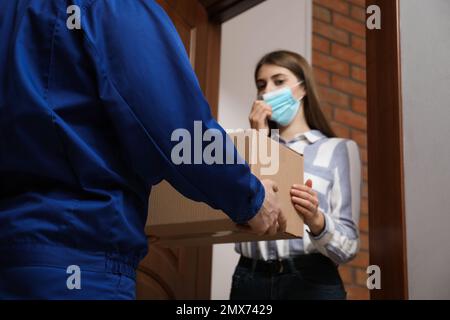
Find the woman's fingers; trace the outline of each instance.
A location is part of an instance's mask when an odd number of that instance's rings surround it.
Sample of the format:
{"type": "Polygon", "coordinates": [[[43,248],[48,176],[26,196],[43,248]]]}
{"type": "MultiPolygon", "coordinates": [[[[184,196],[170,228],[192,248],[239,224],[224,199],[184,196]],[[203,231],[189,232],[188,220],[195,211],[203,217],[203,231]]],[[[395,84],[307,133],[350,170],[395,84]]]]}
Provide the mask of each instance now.
{"type": "Polygon", "coordinates": [[[293,189],[292,191],[291,189],[291,196],[297,197],[308,201],[312,203],[315,206],[317,206],[319,202],[317,196],[315,195],[311,195],[310,193],[303,191],[293,189]]]}
{"type": "Polygon", "coordinates": [[[263,110],[261,108],[257,108],[255,111],[254,118],[256,122],[261,122],[263,113],[263,110]]]}
{"type": "Polygon", "coordinates": [[[255,101],[252,108],[251,112],[249,116],[249,120],[252,128],[257,129],[266,128],[267,126],[267,122],[268,118],[270,118],[272,114],[272,110],[270,106],[269,106],[263,101],[255,101]]]}
{"type": "Polygon", "coordinates": [[[292,197],[292,201],[294,205],[298,205],[306,209],[312,213],[315,213],[316,211],[317,205],[308,200],[303,199],[298,197],[292,197]]]}
{"type": "Polygon", "coordinates": [[[309,220],[313,218],[313,214],[310,211],[299,205],[295,204],[294,206],[298,213],[302,215],[304,219],[305,220],[309,220]]]}
{"type": "Polygon", "coordinates": [[[262,116],[262,120],[270,119],[272,115],[272,111],[270,110],[265,109],[263,112],[262,116]]]}
{"type": "Polygon", "coordinates": [[[252,121],[254,120],[255,114],[255,110],[253,107],[249,115],[249,120],[252,121]]]}
{"type": "Polygon", "coordinates": [[[314,190],[307,186],[299,184],[294,184],[291,189],[303,191],[308,193],[314,196],[317,194],[314,191],[314,190]]]}
{"type": "Polygon", "coordinates": [[[291,199],[294,206],[298,213],[303,216],[305,221],[310,220],[314,218],[318,212],[319,202],[318,195],[312,188],[312,182],[309,178],[304,185],[298,184],[294,184],[291,189],[291,199]]]}
{"type": "Polygon", "coordinates": [[[256,113],[261,110],[261,106],[262,106],[260,102],[261,101],[255,101],[253,105],[252,110],[255,114],[256,113]]]}
{"type": "Polygon", "coordinates": [[[271,116],[272,111],[270,107],[265,105],[260,105],[258,109],[257,108],[257,113],[255,114],[255,118],[261,122],[266,120],[269,115],[271,116]]]}
{"type": "Polygon", "coordinates": [[[293,187],[291,188],[296,189],[309,192],[310,191],[311,191],[313,190],[309,187],[305,185],[299,184],[295,184],[291,186],[293,187]]]}
{"type": "Polygon", "coordinates": [[[257,100],[253,105],[249,116],[249,120],[252,121],[256,121],[258,113],[259,113],[260,109],[258,102],[257,100]]]}

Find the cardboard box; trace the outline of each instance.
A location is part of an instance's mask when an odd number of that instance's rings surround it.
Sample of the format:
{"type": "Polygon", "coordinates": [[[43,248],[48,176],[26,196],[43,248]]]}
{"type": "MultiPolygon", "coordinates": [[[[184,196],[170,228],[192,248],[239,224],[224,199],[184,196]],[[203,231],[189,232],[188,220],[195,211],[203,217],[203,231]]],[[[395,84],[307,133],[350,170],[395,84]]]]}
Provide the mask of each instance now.
{"type": "Polygon", "coordinates": [[[153,187],[150,197],[148,220],[146,226],[146,233],[149,237],[149,242],[158,242],[159,245],[172,247],[207,245],[218,243],[227,243],[253,241],[259,241],[296,238],[303,236],[303,221],[294,209],[290,197],[290,188],[295,183],[303,183],[303,156],[255,130],[245,130],[229,134],[239,153],[249,165],[253,174],[260,179],[270,179],[275,181],[279,188],[278,194],[283,212],[287,219],[287,231],[273,236],[259,236],[242,230],[231,221],[225,213],[219,210],[214,210],[204,203],[193,201],[180,194],[168,183],[164,181],[153,187]]]}

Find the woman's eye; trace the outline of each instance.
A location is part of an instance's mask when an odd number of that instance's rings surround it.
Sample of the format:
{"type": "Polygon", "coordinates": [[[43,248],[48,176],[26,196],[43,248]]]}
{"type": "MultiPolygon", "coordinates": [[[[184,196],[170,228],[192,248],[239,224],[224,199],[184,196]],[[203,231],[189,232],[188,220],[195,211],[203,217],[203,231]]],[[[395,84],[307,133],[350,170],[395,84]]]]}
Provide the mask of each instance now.
{"type": "Polygon", "coordinates": [[[275,85],[279,86],[283,84],[284,82],[284,80],[276,80],[275,83],[275,85]]]}

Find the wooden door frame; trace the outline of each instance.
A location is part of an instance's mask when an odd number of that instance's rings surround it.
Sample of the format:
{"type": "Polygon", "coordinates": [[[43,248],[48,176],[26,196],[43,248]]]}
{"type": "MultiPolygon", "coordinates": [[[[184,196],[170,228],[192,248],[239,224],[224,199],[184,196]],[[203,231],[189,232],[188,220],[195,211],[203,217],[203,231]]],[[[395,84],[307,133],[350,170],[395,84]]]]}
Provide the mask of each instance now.
{"type": "MultiPolygon", "coordinates": [[[[369,193],[369,257],[371,265],[379,265],[381,272],[381,290],[371,290],[371,299],[408,299],[408,287],[404,190],[402,104],[399,5],[399,0],[367,0],[366,6],[377,5],[381,8],[382,30],[367,30],[366,58],[367,62],[367,126],[369,193]]],[[[221,24],[265,0],[201,0],[209,15],[214,38],[208,52],[208,78],[214,89],[208,94],[214,116],[217,116],[219,92],[221,24]]],[[[212,255],[212,248],[208,248],[209,254],[204,255],[205,270],[209,268],[207,274],[211,275],[212,255]]],[[[201,279],[205,294],[210,287],[211,280],[207,281],[201,279]]]]}
{"type": "Polygon", "coordinates": [[[367,0],[367,5],[378,5],[381,10],[381,30],[367,30],[367,123],[369,194],[369,247],[370,264],[379,266],[381,271],[381,290],[371,290],[371,299],[408,299],[408,289],[404,189],[402,103],[399,4],[399,0],[367,0]]]}

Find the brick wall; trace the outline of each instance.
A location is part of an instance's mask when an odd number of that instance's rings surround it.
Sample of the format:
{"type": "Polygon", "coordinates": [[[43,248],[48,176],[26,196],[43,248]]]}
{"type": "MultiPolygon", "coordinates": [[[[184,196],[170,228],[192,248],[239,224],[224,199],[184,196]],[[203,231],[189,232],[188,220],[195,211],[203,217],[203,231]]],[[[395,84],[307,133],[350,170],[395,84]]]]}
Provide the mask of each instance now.
{"type": "Polygon", "coordinates": [[[366,286],[368,259],[368,210],[367,165],[366,118],[366,67],[365,44],[365,0],[313,0],[313,56],[312,61],[323,109],[338,136],[355,140],[359,146],[363,165],[363,188],[361,206],[360,230],[361,238],[361,250],[355,259],[346,265],[340,267],[340,272],[346,287],[349,299],[369,299],[369,292],[366,286]]]}

